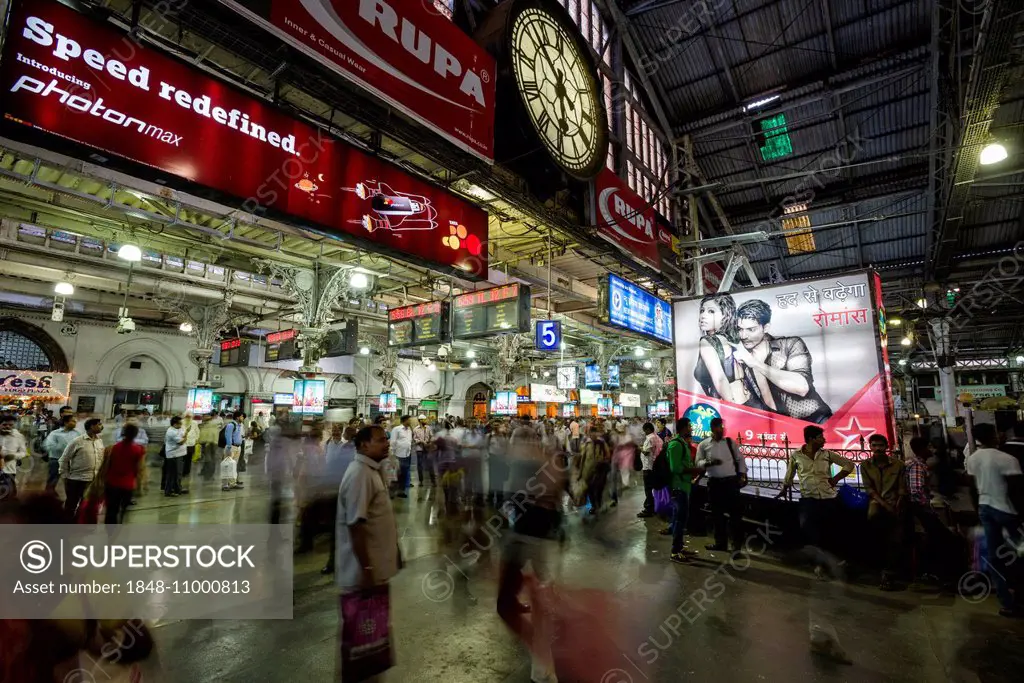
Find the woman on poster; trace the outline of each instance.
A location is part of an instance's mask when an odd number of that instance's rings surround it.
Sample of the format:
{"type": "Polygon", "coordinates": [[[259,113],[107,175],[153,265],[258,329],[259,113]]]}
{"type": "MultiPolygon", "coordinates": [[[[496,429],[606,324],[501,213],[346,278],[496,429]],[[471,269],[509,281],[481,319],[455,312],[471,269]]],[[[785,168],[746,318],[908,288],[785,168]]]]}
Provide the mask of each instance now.
{"type": "Polygon", "coordinates": [[[701,301],[698,323],[702,335],[699,344],[699,356],[693,374],[707,396],[736,404],[746,404],[752,397],[744,384],[742,371],[737,372],[732,346],[738,342],[738,331],[736,315],[737,308],[733,298],[728,292],[706,295],[701,301]]]}

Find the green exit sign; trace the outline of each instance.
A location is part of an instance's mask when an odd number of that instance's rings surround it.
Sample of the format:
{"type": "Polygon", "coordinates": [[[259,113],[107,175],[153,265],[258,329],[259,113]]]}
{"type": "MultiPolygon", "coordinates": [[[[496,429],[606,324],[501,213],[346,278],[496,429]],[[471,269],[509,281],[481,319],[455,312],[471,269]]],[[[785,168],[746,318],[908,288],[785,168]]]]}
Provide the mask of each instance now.
{"type": "Polygon", "coordinates": [[[780,113],[776,115],[757,120],[754,124],[755,132],[763,162],[772,161],[792,154],[793,150],[791,140],[788,134],[787,120],[785,114],[780,113]]]}

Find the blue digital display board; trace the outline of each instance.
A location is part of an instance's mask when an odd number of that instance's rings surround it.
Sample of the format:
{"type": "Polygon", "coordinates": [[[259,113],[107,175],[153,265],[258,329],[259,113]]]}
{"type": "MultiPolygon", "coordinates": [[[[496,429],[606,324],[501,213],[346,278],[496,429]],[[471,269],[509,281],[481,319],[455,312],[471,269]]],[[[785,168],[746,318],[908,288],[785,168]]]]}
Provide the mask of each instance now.
{"type": "Polygon", "coordinates": [[[607,277],[605,310],[602,311],[602,321],[610,324],[648,337],[667,344],[673,344],[672,308],[669,302],[658,298],[636,285],[609,273],[607,277]]]}
{"type": "Polygon", "coordinates": [[[589,389],[602,389],[602,382],[599,364],[589,364],[585,366],[585,387],[589,389]]]}
{"type": "Polygon", "coordinates": [[[609,388],[616,388],[620,386],[620,366],[616,364],[608,366],[608,377],[607,384],[609,388]]]}

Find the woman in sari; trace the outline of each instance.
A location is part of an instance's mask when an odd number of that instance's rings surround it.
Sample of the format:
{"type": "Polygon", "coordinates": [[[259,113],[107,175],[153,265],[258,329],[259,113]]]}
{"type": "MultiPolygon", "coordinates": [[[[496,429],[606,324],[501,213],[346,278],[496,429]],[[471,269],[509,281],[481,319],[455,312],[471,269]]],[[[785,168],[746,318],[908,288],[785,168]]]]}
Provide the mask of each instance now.
{"type": "Polygon", "coordinates": [[[738,335],[735,300],[728,292],[706,295],[701,302],[698,323],[702,335],[699,344],[699,357],[693,374],[707,396],[736,404],[745,404],[751,397],[744,384],[742,370],[736,371],[732,345],[738,342],[738,335]]]}

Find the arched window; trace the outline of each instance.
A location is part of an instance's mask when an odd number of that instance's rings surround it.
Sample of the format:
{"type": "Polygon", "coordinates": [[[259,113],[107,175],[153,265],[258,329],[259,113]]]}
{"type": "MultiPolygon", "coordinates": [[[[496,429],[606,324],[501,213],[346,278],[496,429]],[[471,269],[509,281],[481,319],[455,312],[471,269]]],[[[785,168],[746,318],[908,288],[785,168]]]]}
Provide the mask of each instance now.
{"type": "Polygon", "coordinates": [[[0,318],[0,368],[61,372],[68,372],[68,366],[65,356],[57,343],[41,328],[13,318],[0,318]]]}

